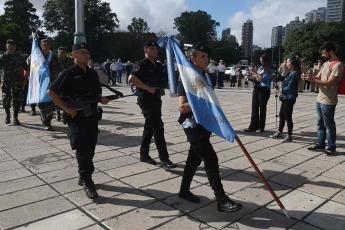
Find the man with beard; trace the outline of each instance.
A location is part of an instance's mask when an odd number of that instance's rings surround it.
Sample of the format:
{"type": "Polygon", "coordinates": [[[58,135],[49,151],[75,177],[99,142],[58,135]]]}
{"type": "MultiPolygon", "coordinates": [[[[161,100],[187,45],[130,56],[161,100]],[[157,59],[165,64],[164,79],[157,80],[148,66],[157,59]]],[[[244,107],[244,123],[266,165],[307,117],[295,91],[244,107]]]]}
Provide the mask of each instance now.
{"type": "Polygon", "coordinates": [[[321,150],[325,149],[325,140],[327,137],[328,144],[328,148],[324,151],[328,155],[333,155],[336,151],[336,127],[334,119],[335,111],[336,106],[338,101],[337,93],[340,83],[341,78],[343,75],[344,68],[342,63],[340,62],[335,53],[337,48],[333,42],[325,42],[320,48],[321,53],[323,58],[325,59],[325,63],[323,64],[319,73],[315,78],[308,73],[303,75],[304,79],[319,85],[319,93],[317,98],[316,109],[318,117],[317,118],[317,123],[318,143],[313,146],[308,148],[308,150],[321,150]]]}

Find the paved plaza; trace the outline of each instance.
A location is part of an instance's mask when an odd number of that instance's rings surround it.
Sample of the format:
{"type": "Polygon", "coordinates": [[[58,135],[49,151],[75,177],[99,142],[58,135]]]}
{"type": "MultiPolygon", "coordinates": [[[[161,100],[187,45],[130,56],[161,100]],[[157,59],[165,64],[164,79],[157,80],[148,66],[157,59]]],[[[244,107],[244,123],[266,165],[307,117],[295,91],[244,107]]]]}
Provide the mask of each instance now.
{"type": "MultiPolygon", "coordinates": [[[[77,185],[77,164],[74,153],[71,149],[67,135],[67,126],[55,120],[51,123],[56,131],[52,132],[43,131],[39,116],[30,116],[28,105],[25,113],[20,113],[21,126],[6,125],[3,121],[5,113],[0,100],[0,229],[65,230],[83,229],[88,230],[111,229],[127,229],[131,230],[146,229],[188,229],[282,229],[305,230],[327,229],[345,230],[345,97],[341,96],[336,110],[337,138],[337,153],[333,156],[328,156],[321,152],[311,152],[306,149],[316,141],[316,121],[315,104],[317,94],[308,92],[299,95],[295,107],[293,117],[294,124],[293,143],[284,143],[268,138],[276,130],[276,119],[275,115],[276,101],[273,92],[269,101],[265,133],[243,133],[243,129],[248,127],[250,121],[252,89],[229,88],[229,83],[225,83],[226,87],[216,91],[220,103],[232,126],[277,195],[285,206],[291,218],[286,218],[254,170],[236,142],[230,143],[215,135],[211,136],[211,141],[218,155],[223,186],[232,200],[242,203],[243,207],[240,211],[232,213],[217,212],[215,199],[202,166],[198,170],[194,178],[191,191],[202,199],[197,205],[181,199],[177,196],[189,147],[183,129],[178,123],[178,99],[167,96],[163,96],[163,120],[165,124],[165,135],[171,160],[179,166],[169,172],[159,167],[139,162],[139,149],[144,123],[144,119],[136,102],[136,97],[126,97],[101,106],[105,112],[99,126],[100,131],[94,160],[96,169],[93,177],[100,197],[92,201],[86,197],[82,187],[77,185]]],[[[123,84],[115,88],[125,94],[130,94],[130,88],[123,84]]],[[[155,143],[151,147],[150,155],[159,161],[155,143]]],[[[109,90],[104,90],[104,95],[110,95],[109,90]]]]}

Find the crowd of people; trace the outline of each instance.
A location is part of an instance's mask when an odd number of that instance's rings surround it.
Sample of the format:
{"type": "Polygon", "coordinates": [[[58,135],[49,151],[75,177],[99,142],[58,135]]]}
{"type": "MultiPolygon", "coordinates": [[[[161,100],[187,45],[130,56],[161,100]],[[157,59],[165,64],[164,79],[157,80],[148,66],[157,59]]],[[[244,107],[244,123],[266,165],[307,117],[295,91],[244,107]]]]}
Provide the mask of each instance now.
{"type": "MultiPolygon", "coordinates": [[[[260,57],[261,67],[251,67],[245,70],[245,77],[242,70],[233,68],[230,73],[230,85],[241,87],[244,79],[244,87],[248,87],[250,80],[253,84],[251,121],[245,132],[265,132],[267,104],[271,94],[272,80],[273,76],[281,82],[280,87],[275,83],[274,93],[280,94],[281,105],[279,115],[279,129],[269,138],[278,139],[282,138],[283,143],[292,142],[293,123],[292,118],[294,106],[299,93],[303,92],[302,85],[308,87],[306,81],[310,83],[312,91],[319,92],[316,105],[318,141],[316,145],[307,149],[313,151],[326,149],[326,138],[328,147],[324,152],[328,155],[333,155],[336,151],[336,128],[334,120],[335,110],[337,103],[337,91],[345,68],[336,56],[336,45],[331,42],[327,42],[319,49],[325,62],[319,61],[312,70],[304,65],[304,61],[295,56],[288,57],[280,67],[276,76],[271,66],[271,59],[269,55],[265,54],[260,57]],[[287,122],[287,135],[283,138],[282,132],[287,122]]],[[[99,113],[97,103],[108,104],[109,98],[103,97],[98,75],[90,58],[90,51],[86,43],[75,43],[72,48],[72,57],[67,56],[65,47],[59,47],[57,56],[51,51],[48,39],[43,39],[40,43],[42,53],[49,67],[50,81],[50,86],[47,93],[53,102],[38,103],[42,116],[42,122],[45,130],[54,131],[51,123],[53,114],[44,112],[56,105],[64,111],[69,130],[68,136],[70,140],[71,148],[76,151],[79,177],[78,184],[82,186],[88,198],[95,199],[98,195],[92,177],[94,170],[93,159],[97,142],[99,113]],[[67,103],[69,99],[76,98],[87,101],[86,107],[74,107],[67,103]]],[[[109,58],[104,65],[109,84],[122,83],[122,72],[126,71],[126,84],[130,83],[137,87],[137,102],[145,120],[139,155],[140,162],[156,165],[157,163],[150,155],[150,144],[153,136],[158,152],[161,166],[167,170],[177,167],[170,159],[164,134],[164,123],[162,119],[162,97],[164,93],[164,89],[168,87],[168,78],[164,66],[157,61],[158,44],[154,41],[147,41],[143,47],[145,58],[141,60],[133,67],[129,61],[125,66],[120,58],[111,62],[109,58]]],[[[179,197],[188,201],[196,203],[200,202],[200,198],[189,190],[192,179],[199,165],[204,162],[206,174],[217,201],[217,210],[230,212],[240,210],[242,205],[231,200],[224,191],[219,172],[219,167],[217,155],[210,141],[210,132],[201,125],[197,123],[187,97],[185,87],[182,82],[178,80],[178,102],[180,114],[180,122],[190,144],[179,193],[179,197]]],[[[15,52],[16,45],[13,40],[8,40],[6,44],[7,51],[0,58],[0,69],[4,69],[1,79],[1,85],[3,106],[6,112],[5,123],[9,125],[11,118],[10,109],[13,104],[13,125],[20,125],[18,114],[23,104],[22,92],[26,85],[30,70],[30,57],[27,64],[23,56],[15,52]]],[[[185,54],[188,59],[205,78],[209,77],[213,88],[218,84],[219,89],[224,88],[225,66],[221,59],[218,65],[213,61],[208,64],[211,52],[209,48],[203,43],[198,43],[185,49],[185,54]]],[[[32,109],[31,114],[35,114],[35,106],[31,105],[32,109]]]]}

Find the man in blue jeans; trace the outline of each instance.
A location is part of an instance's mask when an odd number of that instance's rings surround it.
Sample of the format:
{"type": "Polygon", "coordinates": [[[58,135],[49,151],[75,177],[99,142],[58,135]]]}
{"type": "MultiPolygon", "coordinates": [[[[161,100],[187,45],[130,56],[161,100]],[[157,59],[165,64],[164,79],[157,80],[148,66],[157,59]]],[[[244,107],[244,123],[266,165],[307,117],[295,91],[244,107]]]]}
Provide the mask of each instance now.
{"type": "Polygon", "coordinates": [[[321,150],[325,149],[326,144],[325,143],[326,137],[328,142],[328,148],[324,151],[328,155],[333,155],[336,151],[336,127],[334,119],[335,111],[336,106],[338,101],[337,93],[341,78],[343,75],[344,68],[342,63],[340,62],[335,53],[336,47],[333,42],[325,42],[320,48],[321,53],[323,58],[325,59],[325,63],[323,64],[319,73],[314,79],[309,73],[301,75],[303,79],[319,85],[319,93],[317,98],[316,109],[318,117],[317,118],[317,123],[318,143],[313,146],[308,148],[308,150],[321,150]]]}

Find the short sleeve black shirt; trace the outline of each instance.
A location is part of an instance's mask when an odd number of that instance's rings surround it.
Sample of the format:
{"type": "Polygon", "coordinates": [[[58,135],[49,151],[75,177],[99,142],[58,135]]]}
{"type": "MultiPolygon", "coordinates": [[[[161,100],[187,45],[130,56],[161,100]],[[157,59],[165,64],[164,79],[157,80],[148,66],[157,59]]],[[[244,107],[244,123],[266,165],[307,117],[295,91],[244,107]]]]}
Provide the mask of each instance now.
{"type": "Polygon", "coordinates": [[[51,85],[49,89],[62,96],[63,97],[78,96],[82,96],[95,97],[102,93],[101,87],[99,81],[99,77],[96,71],[90,68],[86,68],[86,74],[79,66],[75,64],[59,75],[59,76],[51,85]]]}
{"type": "Polygon", "coordinates": [[[149,59],[145,58],[144,58],[134,67],[132,73],[131,71],[131,75],[133,75],[140,79],[144,84],[147,84],[151,86],[155,86],[160,87],[161,84],[164,88],[167,84],[168,80],[166,76],[163,72],[163,68],[161,64],[156,61],[154,65],[149,59]],[[157,84],[159,85],[154,85],[157,84]]]}

